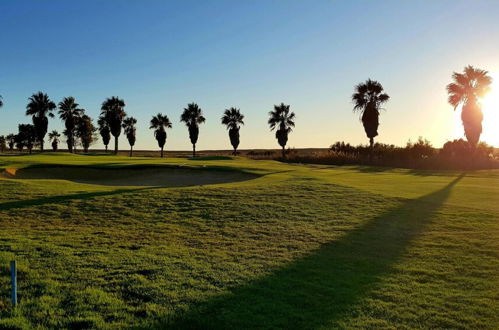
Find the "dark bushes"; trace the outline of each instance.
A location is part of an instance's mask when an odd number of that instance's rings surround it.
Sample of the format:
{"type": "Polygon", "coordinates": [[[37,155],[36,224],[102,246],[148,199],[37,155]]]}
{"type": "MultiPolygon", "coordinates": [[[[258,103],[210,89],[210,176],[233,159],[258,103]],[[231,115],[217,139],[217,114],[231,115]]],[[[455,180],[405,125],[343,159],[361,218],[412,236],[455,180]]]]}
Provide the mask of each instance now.
{"type": "Polygon", "coordinates": [[[286,162],[294,162],[339,165],[357,165],[384,166],[419,169],[484,169],[499,168],[499,160],[495,154],[493,148],[484,143],[480,143],[475,147],[471,146],[468,142],[461,139],[447,142],[442,149],[434,148],[428,140],[420,138],[414,143],[409,141],[405,147],[399,147],[392,145],[376,143],[372,149],[365,145],[354,146],[344,142],[336,142],[326,151],[320,151],[309,153],[301,153],[297,150],[289,151],[286,162]]]}

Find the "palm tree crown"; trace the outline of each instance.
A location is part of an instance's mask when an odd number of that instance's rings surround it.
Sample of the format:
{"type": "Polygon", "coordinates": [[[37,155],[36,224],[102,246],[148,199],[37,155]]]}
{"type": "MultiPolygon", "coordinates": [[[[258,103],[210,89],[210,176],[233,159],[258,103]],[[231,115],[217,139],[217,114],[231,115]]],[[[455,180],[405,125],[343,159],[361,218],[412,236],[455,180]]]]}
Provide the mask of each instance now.
{"type": "Polygon", "coordinates": [[[274,130],[277,126],[281,129],[288,131],[286,132],[291,132],[293,127],[295,127],[295,121],[294,123],[295,116],[294,112],[290,112],[290,105],[285,105],[283,102],[279,105],[274,105],[274,110],[269,112],[270,117],[268,121],[271,130],[274,130]]]}
{"type": "Polygon", "coordinates": [[[233,107],[225,110],[224,114],[221,119],[221,123],[227,126],[227,129],[239,129],[240,125],[244,125],[244,116],[245,115],[241,114],[240,109],[238,109],[233,107]]]}
{"type": "Polygon", "coordinates": [[[487,71],[475,68],[470,65],[465,68],[463,73],[454,72],[452,77],[454,81],[446,86],[449,96],[448,101],[455,109],[461,104],[463,105],[461,115],[465,133],[468,142],[475,146],[478,142],[482,131],[483,114],[481,110],[481,105],[478,99],[483,97],[489,92],[492,80],[487,71]]]}
{"type": "Polygon", "coordinates": [[[289,134],[295,126],[295,116],[294,112],[290,112],[290,105],[285,105],[283,102],[279,105],[274,105],[274,110],[269,112],[270,117],[268,121],[271,130],[277,129],[276,134],[276,138],[279,144],[282,148],[282,154],[285,158],[285,147],[287,143],[289,134]]]}
{"type": "Polygon", "coordinates": [[[382,104],[386,103],[389,99],[389,95],[385,93],[383,87],[379,82],[369,79],[365,83],[361,83],[356,86],[354,94],[352,96],[352,100],[354,104],[354,111],[359,111],[361,114],[361,119],[367,136],[370,140],[371,147],[374,145],[374,137],[378,136],[379,118],[379,111],[382,104]]]}
{"type": "Polygon", "coordinates": [[[49,139],[52,141],[58,141],[60,136],[61,136],[59,132],[56,130],[54,130],[48,134],[49,139]]]}
{"type": "Polygon", "coordinates": [[[161,157],[163,157],[163,150],[166,140],[167,137],[166,128],[172,128],[172,124],[168,117],[168,116],[159,113],[151,119],[150,124],[150,129],[154,129],[154,135],[158,143],[158,145],[161,149],[161,157]]]}
{"type": "Polygon", "coordinates": [[[181,122],[184,122],[188,128],[189,132],[189,136],[193,147],[193,158],[195,155],[195,146],[197,142],[199,134],[199,124],[204,123],[206,118],[202,114],[202,110],[198,105],[194,103],[190,103],[184,110],[181,116],[181,122]]]}
{"type": "Polygon", "coordinates": [[[490,86],[492,82],[492,78],[488,75],[488,71],[475,68],[470,65],[465,68],[463,73],[454,72],[452,78],[455,81],[447,85],[447,90],[449,95],[448,102],[456,109],[459,105],[470,101],[474,102],[483,97],[490,91],[490,86]]]}
{"type": "Polygon", "coordinates": [[[56,108],[56,104],[50,100],[47,94],[39,92],[30,96],[28,104],[26,108],[26,115],[32,116],[33,123],[35,128],[35,132],[36,138],[40,143],[41,150],[43,151],[43,140],[47,132],[48,126],[48,120],[47,116],[53,118],[54,114],[51,112],[56,108]]]}
{"type": "Polygon", "coordinates": [[[48,134],[49,139],[52,143],[52,145],[53,151],[57,151],[58,147],[59,140],[60,134],[55,130],[54,130],[48,134]]]}

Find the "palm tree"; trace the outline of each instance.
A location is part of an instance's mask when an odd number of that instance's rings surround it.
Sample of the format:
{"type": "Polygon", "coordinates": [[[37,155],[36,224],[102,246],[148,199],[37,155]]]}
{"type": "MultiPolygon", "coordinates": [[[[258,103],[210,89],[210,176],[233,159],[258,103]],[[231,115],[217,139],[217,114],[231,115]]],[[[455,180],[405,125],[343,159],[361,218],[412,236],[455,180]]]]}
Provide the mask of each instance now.
{"type": "Polygon", "coordinates": [[[59,109],[58,113],[61,120],[63,120],[65,124],[66,130],[64,131],[67,135],[68,150],[70,153],[74,151],[73,150],[75,143],[74,139],[75,131],[75,127],[76,123],[83,114],[84,110],[79,108],[79,104],[75,102],[74,97],[65,97],[59,104],[59,109]]]}
{"type": "Polygon", "coordinates": [[[53,150],[53,151],[57,151],[58,148],[59,138],[61,135],[57,132],[59,131],[53,130],[54,131],[50,132],[48,136],[49,138],[52,142],[51,142],[53,150]]]}
{"type": "Polygon", "coordinates": [[[100,116],[98,120],[99,132],[102,138],[103,143],[105,146],[105,150],[107,153],[108,149],[108,145],[110,141],[111,137],[111,132],[108,124],[106,120],[103,116],[100,116]]]}
{"type": "Polygon", "coordinates": [[[50,100],[47,94],[39,92],[34,94],[29,98],[29,102],[26,108],[26,115],[32,116],[33,123],[35,130],[36,134],[36,138],[40,143],[41,152],[43,151],[44,141],[43,141],[48,129],[48,120],[47,115],[53,119],[54,115],[51,111],[56,108],[56,104],[50,100]]]}
{"type": "Polygon", "coordinates": [[[126,117],[126,113],[124,110],[125,102],[117,97],[112,97],[105,100],[102,105],[101,110],[101,115],[107,123],[110,129],[111,134],[115,137],[115,154],[119,153],[118,152],[118,138],[121,133],[122,121],[126,117]]]}
{"type": "Polygon", "coordinates": [[[18,128],[17,143],[18,147],[22,152],[23,146],[27,146],[29,153],[31,154],[35,142],[37,138],[37,132],[34,125],[28,124],[19,124],[18,128]]]}
{"type": "Polygon", "coordinates": [[[354,104],[354,111],[359,111],[361,114],[361,118],[366,134],[370,141],[371,148],[374,146],[374,137],[378,136],[379,118],[379,114],[380,106],[388,101],[389,97],[384,91],[382,86],[379,82],[369,79],[364,83],[358,84],[355,88],[355,92],[352,96],[352,100],[354,104]]]}
{"type": "Polygon", "coordinates": [[[134,146],[136,139],[136,129],[135,124],[136,126],[137,120],[133,117],[128,117],[123,120],[123,124],[122,126],[123,128],[130,145],[130,157],[132,157],[133,146],[134,146]]]}
{"type": "Polygon", "coordinates": [[[3,135],[1,135],[0,138],[0,152],[4,152],[6,148],[6,137],[3,135]]]}
{"type": "Polygon", "coordinates": [[[244,115],[240,113],[239,109],[233,107],[225,110],[224,114],[221,119],[221,123],[226,126],[229,131],[229,138],[234,150],[233,154],[236,155],[238,146],[240,142],[240,136],[239,132],[240,128],[240,125],[244,125],[244,115]]]}
{"type": "Polygon", "coordinates": [[[490,89],[492,80],[487,71],[475,68],[470,65],[465,68],[463,73],[454,72],[452,77],[454,81],[446,86],[449,96],[448,101],[455,109],[462,103],[461,117],[464,128],[465,135],[468,141],[472,146],[476,146],[479,140],[482,130],[483,112],[482,114],[481,105],[478,99],[484,97],[490,89]]]}
{"type": "Polygon", "coordinates": [[[158,143],[158,145],[161,149],[161,158],[163,158],[163,151],[164,147],[167,137],[166,128],[172,128],[172,124],[169,119],[168,116],[159,113],[151,119],[150,124],[150,129],[154,129],[154,135],[158,143]]]}
{"type": "Polygon", "coordinates": [[[95,132],[98,131],[93,124],[92,120],[88,115],[83,115],[79,117],[76,123],[75,135],[79,138],[85,153],[87,153],[90,145],[96,140],[95,132]]]}
{"type": "Polygon", "coordinates": [[[181,116],[181,120],[180,121],[185,123],[188,128],[190,140],[193,146],[193,157],[195,157],[195,146],[197,142],[199,134],[199,124],[204,123],[206,118],[202,114],[201,108],[195,103],[190,103],[184,110],[181,116]]]}
{"type": "Polygon", "coordinates": [[[295,121],[294,123],[295,115],[293,112],[290,112],[290,106],[283,103],[279,105],[274,105],[274,110],[269,112],[270,117],[268,121],[271,131],[273,131],[277,126],[278,128],[275,135],[277,140],[279,144],[282,148],[282,157],[285,158],[285,147],[287,143],[289,134],[295,126],[295,121]]]}
{"type": "Polygon", "coordinates": [[[16,140],[16,135],[11,133],[12,134],[8,134],[6,138],[7,139],[7,143],[10,151],[14,151],[13,150],[16,140]]]}

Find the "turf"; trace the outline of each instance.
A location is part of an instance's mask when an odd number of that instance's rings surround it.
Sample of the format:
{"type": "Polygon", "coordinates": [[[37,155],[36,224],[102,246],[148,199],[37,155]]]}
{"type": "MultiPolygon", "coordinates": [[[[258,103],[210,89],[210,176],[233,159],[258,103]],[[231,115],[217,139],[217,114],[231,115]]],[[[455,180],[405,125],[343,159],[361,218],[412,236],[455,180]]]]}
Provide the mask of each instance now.
{"type": "Polygon", "coordinates": [[[83,183],[73,179],[0,177],[0,328],[318,328],[499,328],[499,171],[453,172],[416,171],[384,168],[293,165],[269,161],[254,161],[241,158],[163,159],[46,154],[29,156],[0,156],[1,168],[34,171],[52,166],[75,166],[118,171],[152,165],[165,170],[175,169],[226,172],[235,177],[245,176],[246,180],[184,187],[131,185],[123,186],[83,183]],[[15,258],[19,265],[19,305],[14,309],[10,306],[8,262],[15,258]]]}

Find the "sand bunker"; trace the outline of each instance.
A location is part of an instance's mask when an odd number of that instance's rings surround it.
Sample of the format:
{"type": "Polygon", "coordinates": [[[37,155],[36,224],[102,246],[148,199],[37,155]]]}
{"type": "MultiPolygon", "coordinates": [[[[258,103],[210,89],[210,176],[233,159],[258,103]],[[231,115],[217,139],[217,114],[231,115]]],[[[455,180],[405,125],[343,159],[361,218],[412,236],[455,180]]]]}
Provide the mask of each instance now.
{"type": "Polygon", "coordinates": [[[38,179],[67,180],[79,183],[118,186],[159,186],[176,187],[224,183],[245,181],[257,178],[259,176],[253,174],[236,171],[209,169],[193,169],[145,166],[143,167],[123,167],[103,168],[87,167],[65,166],[32,167],[17,169],[8,168],[3,173],[4,178],[17,179],[38,179]]]}

